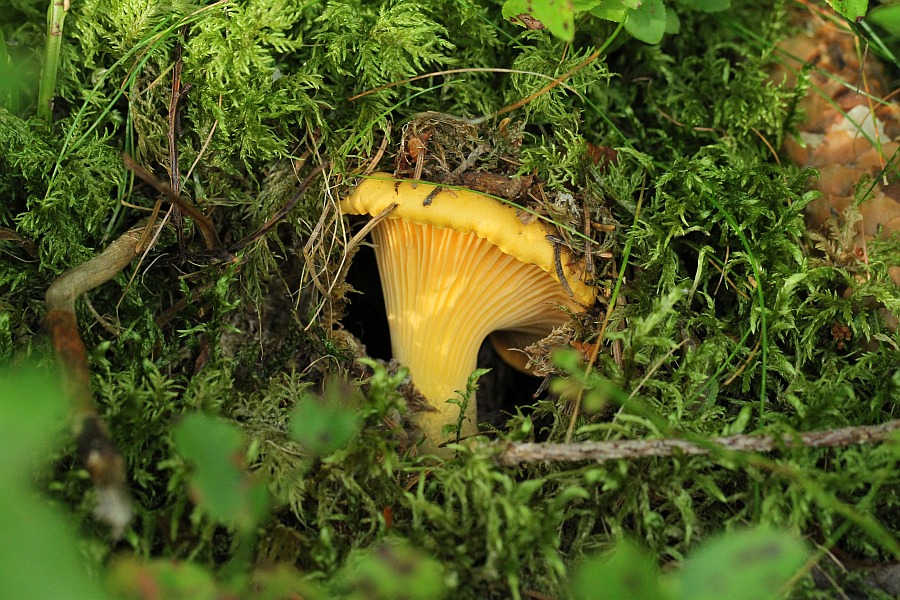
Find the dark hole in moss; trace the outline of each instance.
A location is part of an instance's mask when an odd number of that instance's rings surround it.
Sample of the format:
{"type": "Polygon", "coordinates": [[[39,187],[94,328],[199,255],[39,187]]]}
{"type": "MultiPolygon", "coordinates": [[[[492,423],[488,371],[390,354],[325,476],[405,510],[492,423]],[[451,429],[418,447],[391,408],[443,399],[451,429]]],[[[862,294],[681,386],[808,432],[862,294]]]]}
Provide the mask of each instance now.
{"type": "Polygon", "coordinates": [[[363,244],[355,255],[347,273],[347,282],[359,293],[352,293],[347,296],[349,303],[346,314],[342,320],[344,327],[358,338],[366,347],[368,355],[376,359],[389,360],[391,355],[390,337],[384,298],[379,277],[374,248],[363,244]]]}
{"type": "MultiPolygon", "coordinates": [[[[511,414],[515,414],[517,407],[534,404],[534,396],[541,382],[539,378],[524,374],[504,362],[497,353],[489,340],[485,340],[479,350],[478,363],[479,368],[488,368],[492,370],[479,380],[478,403],[478,414],[479,422],[501,427],[505,424],[511,414]]],[[[531,409],[523,410],[526,415],[531,409]]]]}
{"type": "MultiPolygon", "coordinates": [[[[392,357],[389,330],[384,300],[374,250],[369,246],[363,246],[356,254],[348,270],[347,281],[358,292],[347,296],[350,302],[345,316],[342,322],[345,328],[356,336],[366,347],[368,355],[376,359],[388,360],[392,357]]],[[[478,418],[480,423],[489,423],[499,427],[503,426],[510,414],[515,414],[517,406],[533,404],[533,396],[540,384],[540,379],[523,374],[507,364],[497,355],[489,341],[485,340],[479,351],[478,367],[492,370],[479,380],[478,403],[478,418]]]]}

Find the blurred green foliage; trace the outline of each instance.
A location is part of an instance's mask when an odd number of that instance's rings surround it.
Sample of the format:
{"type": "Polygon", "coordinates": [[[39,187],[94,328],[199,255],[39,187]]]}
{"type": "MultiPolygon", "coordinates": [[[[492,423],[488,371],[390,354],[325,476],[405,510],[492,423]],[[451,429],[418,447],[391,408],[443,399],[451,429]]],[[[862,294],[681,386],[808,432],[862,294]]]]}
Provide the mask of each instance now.
{"type": "Polygon", "coordinates": [[[577,600],[612,600],[622,598],[638,600],[761,600],[782,598],[790,588],[791,581],[802,568],[809,554],[803,543],[791,534],[762,529],[739,531],[707,541],[689,555],[680,571],[662,575],[649,554],[627,541],[619,543],[608,556],[590,558],[582,562],[576,570],[572,587],[573,597],[577,600]]]}
{"type": "MultiPolygon", "coordinates": [[[[169,599],[213,600],[225,593],[230,597],[264,599],[311,598],[343,598],[363,600],[441,600],[457,584],[443,566],[402,539],[391,535],[372,546],[351,551],[343,567],[323,586],[297,572],[282,568],[257,573],[249,563],[229,578],[216,577],[215,571],[192,562],[123,558],[111,564],[101,583],[90,577],[77,549],[78,533],[67,524],[63,514],[29,489],[29,474],[39,471],[41,459],[57,440],[67,407],[61,389],[44,373],[30,369],[21,374],[0,376],[0,416],[11,429],[0,445],[0,499],[4,502],[0,517],[3,535],[0,551],[0,590],[4,596],[23,600],[59,597],[135,600],[169,599]]],[[[585,600],[600,600],[627,597],[639,600],[687,598],[774,599],[806,559],[806,550],[793,536],[760,530],[729,535],[705,544],[687,560],[678,578],[663,582],[652,555],[628,543],[619,544],[609,557],[588,558],[577,568],[572,587],[573,597],[585,600]]],[[[190,492],[195,503],[215,521],[246,532],[259,525],[265,514],[264,488],[250,482],[240,459],[246,441],[237,429],[218,420],[196,414],[187,416],[175,427],[174,438],[179,452],[196,465],[190,492]]],[[[332,423],[338,410],[355,417],[353,409],[334,409],[309,417],[332,423]]]]}
{"type": "Polygon", "coordinates": [[[231,424],[198,414],[187,415],[173,430],[173,440],[180,454],[195,466],[189,490],[193,501],[209,513],[213,520],[228,524],[242,531],[252,530],[258,525],[267,508],[268,494],[264,485],[251,479],[243,468],[242,453],[246,441],[240,429],[231,424]]]}
{"type": "Polygon", "coordinates": [[[357,434],[360,427],[359,410],[363,403],[363,399],[357,390],[348,385],[333,382],[326,386],[324,395],[320,398],[311,394],[305,394],[298,399],[296,407],[291,416],[291,433],[309,453],[316,456],[327,455],[345,446],[350,439],[357,434]]]}
{"type": "Polygon", "coordinates": [[[101,586],[90,578],[76,546],[76,528],[64,512],[37,495],[33,488],[34,476],[45,467],[42,463],[58,438],[68,411],[67,400],[55,376],[29,367],[19,368],[14,375],[7,367],[0,372],[0,420],[4,430],[0,440],[0,525],[0,597],[27,600],[70,597],[88,600],[105,598],[101,586]]]}

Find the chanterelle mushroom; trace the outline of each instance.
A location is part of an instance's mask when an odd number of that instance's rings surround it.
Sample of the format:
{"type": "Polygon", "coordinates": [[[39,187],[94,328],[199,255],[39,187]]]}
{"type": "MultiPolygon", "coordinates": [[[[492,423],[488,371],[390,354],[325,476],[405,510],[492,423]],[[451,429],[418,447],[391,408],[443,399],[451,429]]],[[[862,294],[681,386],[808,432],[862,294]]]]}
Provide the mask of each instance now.
{"type": "MultiPolygon", "coordinates": [[[[385,300],[394,358],[408,367],[413,383],[433,408],[413,416],[426,437],[427,448],[433,449],[445,438],[440,434],[443,426],[457,421],[460,409],[446,400],[458,397],[475,367],[479,346],[489,333],[499,330],[518,332],[540,339],[569,318],[561,306],[578,312],[593,303],[596,291],[577,277],[567,253],[546,240],[551,229],[537,219],[525,225],[514,208],[482,194],[460,189],[438,189],[435,185],[399,182],[384,174],[376,174],[359,185],[351,195],[340,203],[344,214],[378,215],[395,202],[397,207],[374,227],[372,234],[385,300]],[[566,287],[559,281],[557,271],[565,277],[566,287]]],[[[463,436],[476,431],[476,405],[472,398],[463,427],[463,436]]]]}

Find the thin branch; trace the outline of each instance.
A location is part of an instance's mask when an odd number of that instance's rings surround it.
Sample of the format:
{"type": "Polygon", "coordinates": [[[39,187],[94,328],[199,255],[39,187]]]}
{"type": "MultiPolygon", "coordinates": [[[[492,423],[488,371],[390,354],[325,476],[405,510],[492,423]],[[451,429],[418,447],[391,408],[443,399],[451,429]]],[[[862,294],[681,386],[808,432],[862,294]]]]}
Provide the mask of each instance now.
{"type": "Polygon", "coordinates": [[[100,254],[88,261],[65,272],[52,283],[46,294],[47,315],[44,322],[50,334],[58,362],[63,372],[65,388],[75,407],[74,430],[77,440],[78,454],[89,472],[100,497],[94,515],[111,526],[115,537],[119,538],[131,519],[132,514],[123,459],[113,443],[97,412],[90,385],[90,374],[86,349],[79,333],[75,311],[75,302],[81,295],[113,278],[137,256],[137,246],[144,230],[142,226],[125,233],[100,254]]]}
{"type": "Polygon", "coordinates": [[[33,258],[38,258],[38,249],[36,244],[32,241],[21,236],[13,230],[4,227],[0,227],[0,241],[11,241],[23,249],[33,258]]]}
{"type": "Polygon", "coordinates": [[[524,106],[558,86],[562,85],[565,81],[597,59],[605,52],[622,29],[624,24],[623,20],[603,45],[594,52],[585,58],[574,67],[562,75],[553,80],[547,85],[536,92],[518,101],[490,114],[468,121],[473,124],[480,124],[497,117],[515,110],[524,106]]]}
{"type": "Polygon", "coordinates": [[[299,189],[291,199],[257,231],[241,240],[232,246],[229,251],[234,253],[260,239],[286,216],[303,196],[315,177],[323,171],[327,163],[322,163],[313,169],[301,184],[299,189]]]}
{"type": "MultiPolygon", "coordinates": [[[[183,47],[181,39],[186,38],[188,26],[184,25],[181,32],[181,38],[175,44],[175,58],[172,73],[172,79],[168,117],[168,128],[167,135],[169,154],[169,187],[176,198],[181,196],[181,178],[177,140],[180,129],[178,120],[179,102],[192,85],[182,86],[181,80],[182,66],[183,68],[182,53],[183,47]]],[[[177,204],[172,214],[172,220],[177,233],[179,251],[183,254],[185,250],[185,245],[182,214],[177,204]]]]}
{"type": "Polygon", "coordinates": [[[214,227],[207,217],[196,208],[173,191],[169,184],[161,181],[127,154],[123,154],[123,161],[126,167],[142,180],[149,184],[160,193],[166,196],[179,210],[192,218],[197,226],[208,250],[216,250],[222,247],[214,227]]]}
{"type": "Polygon", "coordinates": [[[551,76],[542,73],[524,70],[500,68],[472,68],[461,68],[438,71],[420,75],[397,81],[374,88],[348,98],[348,101],[353,101],[376,92],[423,79],[433,77],[464,73],[503,73],[529,75],[550,80],[553,86],[559,85],[579,96],[582,97],[580,93],[575,89],[565,85],[551,76]]]}
{"type": "Polygon", "coordinates": [[[621,440],[604,442],[556,443],[524,443],[510,442],[503,447],[498,457],[500,462],[509,465],[531,462],[567,462],[582,461],[603,462],[612,460],[682,455],[707,455],[717,449],[740,452],[770,452],[781,448],[803,446],[811,448],[826,447],[839,447],[858,444],[868,444],[886,441],[900,428],[900,420],[893,420],[879,425],[850,427],[801,433],[794,436],[756,435],[741,435],[713,438],[706,445],[680,439],[621,440]]]}

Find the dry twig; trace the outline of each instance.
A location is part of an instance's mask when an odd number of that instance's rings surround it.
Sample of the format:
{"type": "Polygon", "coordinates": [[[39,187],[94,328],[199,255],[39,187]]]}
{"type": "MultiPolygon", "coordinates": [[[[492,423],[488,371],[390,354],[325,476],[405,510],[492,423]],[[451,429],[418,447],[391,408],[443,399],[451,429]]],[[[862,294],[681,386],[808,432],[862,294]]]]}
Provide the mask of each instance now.
{"type": "Polygon", "coordinates": [[[296,204],[303,196],[315,177],[321,173],[328,164],[322,163],[313,169],[304,180],[295,194],[284,206],[254,233],[242,239],[230,248],[230,252],[236,252],[253,243],[261,238],[276,225],[293,209],[296,204]]]}
{"type": "Polygon", "coordinates": [[[802,446],[813,448],[822,447],[838,447],[851,445],[876,443],[888,440],[894,432],[900,430],[900,420],[893,420],[879,425],[846,427],[838,429],[801,433],[794,437],[769,435],[738,435],[714,438],[703,444],[680,439],[623,440],[599,442],[561,443],[526,443],[510,442],[503,447],[498,456],[499,461],[510,466],[527,462],[564,462],[585,461],[602,462],[610,460],[639,458],[656,456],[691,455],[707,455],[718,449],[735,452],[770,452],[780,448],[802,446]]]}

